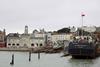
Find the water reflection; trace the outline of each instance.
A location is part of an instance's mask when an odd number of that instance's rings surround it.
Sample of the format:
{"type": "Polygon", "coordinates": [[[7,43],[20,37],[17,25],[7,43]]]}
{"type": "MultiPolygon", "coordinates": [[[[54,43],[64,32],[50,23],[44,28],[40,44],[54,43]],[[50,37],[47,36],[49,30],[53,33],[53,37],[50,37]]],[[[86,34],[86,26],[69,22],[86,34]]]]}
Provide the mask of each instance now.
{"type": "Polygon", "coordinates": [[[71,58],[70,60],[69,58],[69,63],[71,67],[92,67],[93,63],[94,64],[92,59],[75,59],[71,58]]]}
{"type": "Polygon", "coordinates": [[[100,63],[100,58],[92,59],[72,59],[71,56],[64,57],[60,57],[62,56],[62,53],[50,54],[41,53],[41,55],[40,53],[41,57],[42,58],[38,59],[38,54],[34,53],[36,54],[32,53],[31,56],[31,60],[29,63],[29,53],[27,52],[0,52],[0,67],[12,67],[9,63],[11,62],[12,54],[13,53],[14,53],[15,65],[14,63],[13,67],[99,67],[100,66],[99,61],[100,63]]]}

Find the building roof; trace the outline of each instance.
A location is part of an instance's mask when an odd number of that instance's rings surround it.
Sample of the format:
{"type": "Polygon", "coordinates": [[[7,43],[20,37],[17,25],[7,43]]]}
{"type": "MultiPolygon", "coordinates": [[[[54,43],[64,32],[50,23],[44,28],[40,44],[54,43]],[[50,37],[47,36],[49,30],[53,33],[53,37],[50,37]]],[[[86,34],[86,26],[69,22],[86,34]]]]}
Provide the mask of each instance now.
{"type": "Polygon", "coordinates": [[[32,33],[37,33],[39,31],[36,29],[32,31],[34,32],[32,33]]]}
{"type": "Polygon", "coordinates": [[[19,37],[19,34],[17,33],[10,33],[6,36],[9,37],[19,37]]]}

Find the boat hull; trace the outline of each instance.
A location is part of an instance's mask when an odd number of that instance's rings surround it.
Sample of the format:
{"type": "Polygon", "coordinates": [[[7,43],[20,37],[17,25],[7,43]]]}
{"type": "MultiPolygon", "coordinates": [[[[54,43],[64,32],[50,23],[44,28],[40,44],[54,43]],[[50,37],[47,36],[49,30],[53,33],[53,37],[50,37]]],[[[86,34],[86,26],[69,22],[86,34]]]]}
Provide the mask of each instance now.
{"type": "Polygon", "coordinates": [[[72,57],[95,57],[96,55],[96,50],[95,46],[91,43],[92,44],[88,43],[75,43],[71,42],[71,44],[70,42],[68,48],[68,52],[71,56],[72,54],[72,57]]]}

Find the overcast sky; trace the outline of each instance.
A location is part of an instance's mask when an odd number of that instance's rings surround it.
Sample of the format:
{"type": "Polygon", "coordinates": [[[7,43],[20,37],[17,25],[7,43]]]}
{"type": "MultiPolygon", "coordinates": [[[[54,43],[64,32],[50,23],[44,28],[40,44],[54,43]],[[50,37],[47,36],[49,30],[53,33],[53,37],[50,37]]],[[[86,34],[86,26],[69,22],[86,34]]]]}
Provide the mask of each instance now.
{"type": "Polygon", "coordinates": [[[84,24],[82,25],[94,26],[92,25],[100,26],[100,0],[0,0],[0,29],[1,31],[4,27],[5,28],[7,33],[13,32],[17,32],[21,33],[24,32],[24,26],[27,25],[28,25],[29,29],[29,32],[33,32],[31,31],[35,29],[39,29],[43,28],[47,31],[53,30],[57,30],[64,27],[73,26],[77,26],[75,27],[81,26],[82,22],[81,24],[81,14],[83,11],[86,16],[82,19],[84,20],[84,24]]]}

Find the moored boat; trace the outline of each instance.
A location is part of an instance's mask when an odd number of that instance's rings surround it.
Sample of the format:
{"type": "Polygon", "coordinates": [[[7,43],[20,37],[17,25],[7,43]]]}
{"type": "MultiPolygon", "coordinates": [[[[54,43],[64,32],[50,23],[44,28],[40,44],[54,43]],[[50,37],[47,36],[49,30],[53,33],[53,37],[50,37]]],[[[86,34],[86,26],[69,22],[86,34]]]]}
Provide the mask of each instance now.
{"type": "Polygon", "coordinates": [[[90,37],[88,37],[84,36],[86,37],[81,37],[77,39],[78,38],[74,37],[73,41],[69,43],[68,49],[68,53],[71,55],[73,56],[71,57],[88,57],[95,58],[96,57],[96,53],[97,45],[96,45],[94,40],[90,37]]]}

